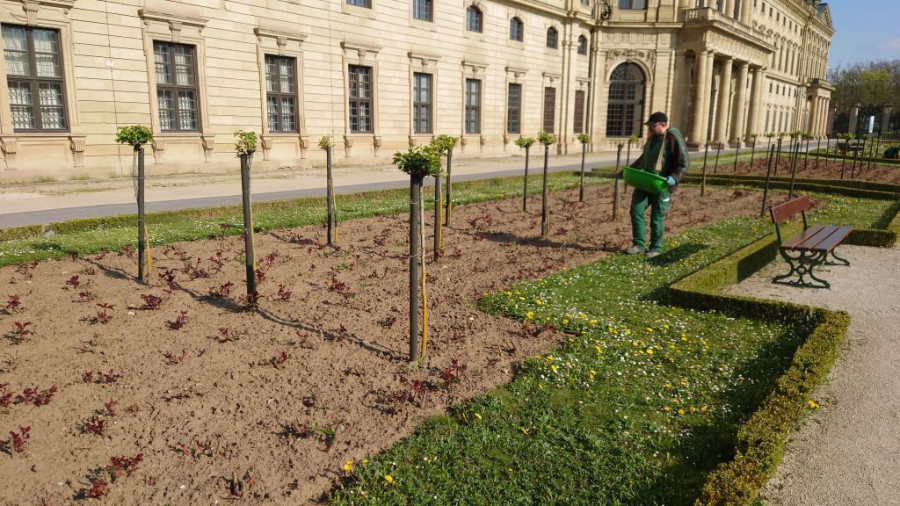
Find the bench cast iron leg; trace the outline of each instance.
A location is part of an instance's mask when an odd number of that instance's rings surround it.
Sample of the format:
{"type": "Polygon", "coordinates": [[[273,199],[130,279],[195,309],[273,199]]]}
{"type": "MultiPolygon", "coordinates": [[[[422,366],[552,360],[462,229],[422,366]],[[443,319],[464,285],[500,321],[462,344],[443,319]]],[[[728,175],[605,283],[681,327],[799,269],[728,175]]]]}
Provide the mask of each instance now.
{"type": "Polygon", "coordinates": [[[790,267],[790,271],[786,274],[774,277],[772,283],[785,284],[795,286],[801,286],[815,288],[831,288],[828,282],[817,277],[813,273],[813,268],[823,263],[828,253],[824,252],[813,252],[805,251],[795,252],[797,256],[791,256],[791,254],[783,250],[780,250],[781,255],[786,261],[790,267]],[[790,279],[796,274],[800,274],[797,279],[790,279]],[[811,281],[803,281],[808,276],[811,281]]]}
{"type": "Polygon", "coordinates": [[[833,251],[829,255],[835,260],[833,261],[826,259],[825,265],[840,265],[849,266],[850,264],[848,260],[844,258],[840,257],[835,254],[835,250],[831,250],[833,251]]]}

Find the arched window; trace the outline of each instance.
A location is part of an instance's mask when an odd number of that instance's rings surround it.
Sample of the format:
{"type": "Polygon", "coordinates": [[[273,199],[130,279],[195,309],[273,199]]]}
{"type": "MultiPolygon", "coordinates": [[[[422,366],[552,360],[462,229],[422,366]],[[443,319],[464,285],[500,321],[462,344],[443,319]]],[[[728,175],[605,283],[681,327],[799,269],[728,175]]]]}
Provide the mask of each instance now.
{"type": "Polygon", "coordinates": [[[557,49],[558,47],[558,32],[555,27],[551,27],[547,29],[546,38],[546,45],[548,48],[557,49]]]}
{"type": "Polygon", "coordinates": [[[610,81],[606,136],[611,137],[625,137],[635,134],[640,135],[642,131],[641,125],[642,121],[645,79],[642,70],[634,63],[623,63],[615,68],[611,76],[610,81]]]}
{"type": "Polygon", "coordinates": [[[467,8],[466,25],[466,29],[469,31],[481,33],[483,30],[483,15],[480,9],[473,5],[467,8]]]}
{"type": "Polygon", "coordinates": [[[584,35],[580,35],[578,38],[577,54],[582,55],[587,55],[587,43],[588,43],[587,39],[584,35]]]}
{"type": "Polygon", "coordinates": [[[524,23],[517,17],[513,17],[510,22],[510,40],[523,41],[524,35],[524,23]]]}

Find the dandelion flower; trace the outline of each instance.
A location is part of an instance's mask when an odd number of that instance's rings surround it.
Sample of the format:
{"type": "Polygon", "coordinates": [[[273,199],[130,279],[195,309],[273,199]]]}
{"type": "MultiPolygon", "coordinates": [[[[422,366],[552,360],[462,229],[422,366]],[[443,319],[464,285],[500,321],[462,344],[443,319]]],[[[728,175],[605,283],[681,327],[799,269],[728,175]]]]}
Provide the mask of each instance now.
{"type": "Polygon", "coordinates": [[[477,419],[481,420],[482,419],[482,415],[481,414],[476,412],[474,415],[477,419]]]}
{"type": "Polygon", "coordinates": [[[530,311],[526,314],[526,318],[529,319],[533,319],[534,317],[534,312],[530,311]]]}
{"type": "Polygon", "coordinates": [[[354,467],[354,461],[351,459],[346,462],[343,467],[345,471],[350,472],[352,472],[354,467]]]}
{"type": "Polygon", "coordinates": [[[816,409],[820,407],[815,401],[809,399],[808,404],[812,409],[816,409]]]}
{"type": "Polygon", "coordinates": [[[387,483],[389,484],[393,484],[394,482],[394,481],[393,477],[389,474],[386,474],[384,478],[387,483]]]}

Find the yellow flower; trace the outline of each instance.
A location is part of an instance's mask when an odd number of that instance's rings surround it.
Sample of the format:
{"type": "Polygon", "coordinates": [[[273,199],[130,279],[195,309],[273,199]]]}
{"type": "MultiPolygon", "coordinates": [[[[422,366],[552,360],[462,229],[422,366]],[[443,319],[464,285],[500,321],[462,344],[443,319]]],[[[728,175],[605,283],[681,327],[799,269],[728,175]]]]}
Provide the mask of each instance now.
{"type": "Polygon", "coordinates": [[[531,311],[530,311],[526,314],[526,318],[529,319],[533,319],[534,317],[534,313],[531,311]]]}
{"type": "Polygon", "coordinates": [[[814,401],[809,399],[808,404],[811,407],[809,408],[815,409],[819,408],[819,405],[814,401]]]}
{"type": "Polygon", "coordinates": [[[348,460],[344,465],[344,470],[348,472],[352,472],[354,467],[354,461],[352,460],[348,460]]]}
{"type": "Polygon", "coordinates": [[[555,374],[558,370],[558,369],[556,365],[551,365],[551,369],[555,374]]]}
{"type": "Polygon", "coordinates": [[[389,474],[386,474],[384,478],[387,483],[389,484],[393,484],[394,482],[394,481],[393,477],[389,474]]]}
{"type": "Polygon", "coordinates": [[[654,352],[652,348],[648,348],[646,351],[647,354],[649,355],[653,355],[654,352]]]}
{"type": "Polygon", "coordinates": [[[482,419],[482,415],[481,414],[476,412],[475,414],[474,414],[476,418],[480,420],[482,419]]]}
{"type": "Polygon", "coordinates": [[[369,463],[369,460],[364,458],[364,459],[361,460],[361,464],[363,464],[364,465],[369,463]]]}
{"type": "Polygon", "coordinates": [[[536,303],[538,306],[542,305],[542,300],[540,299],[536,299],[536,303]]]}
{"type": "Polygon", "coordinates": [[[527,428],[523,426],[519,429],[521,430],[523,434],[527,435],[529,432],[527,428]]]}
{"type": "Polygon", "coordinates": [[[684,409],[678,409],[678,414],[680,415],[684,415],[685,413],[684,409]]]}

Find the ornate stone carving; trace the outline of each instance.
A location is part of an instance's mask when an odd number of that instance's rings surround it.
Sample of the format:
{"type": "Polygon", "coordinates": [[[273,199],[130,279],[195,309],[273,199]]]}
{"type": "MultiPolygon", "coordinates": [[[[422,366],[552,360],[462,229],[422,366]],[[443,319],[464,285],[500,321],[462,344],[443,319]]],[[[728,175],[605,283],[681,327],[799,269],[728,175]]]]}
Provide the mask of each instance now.
{"type": "Polygon", "coordinates": [[[85,137],[83,136],[72,136],[69,138],[70,142],[70,148],[73,154],[74,164],[75,167],[80,167],[84,165],[85,137]]]}
{"type": "Polygon", "coordinates": [[[40,6],[39,2],[32,0],[24,0],[23,3],[23,8],[25,12],[26,16],[27,24],[32,26],[37,24],[38,15],[38,11],[40,6]]]}
{"type": "Polygon", "coordinates": [[[210,162],[214,151],[215,143],[215,135],[203,135],[201,138],[202,142],[202,146],[204,151],[205,161],[210,162]]]}
{"type": "Polygon", "coordinates": [[[0,149],[4,154],[7,168],[15,168],[16,154],[17,153],[18,139],[14,137],[0,137],[0,149]]]}
{"type": "Polygon", "coordinates": [[[624,49],[619,48],[608,50],[606,54],[606,74],[608,75],[612,68],[614,63],[618,63],[621,60],[639,60],[645,63],[652,73],[655,71],[656,57],[656,51],[648,49],[624,49]]]}

